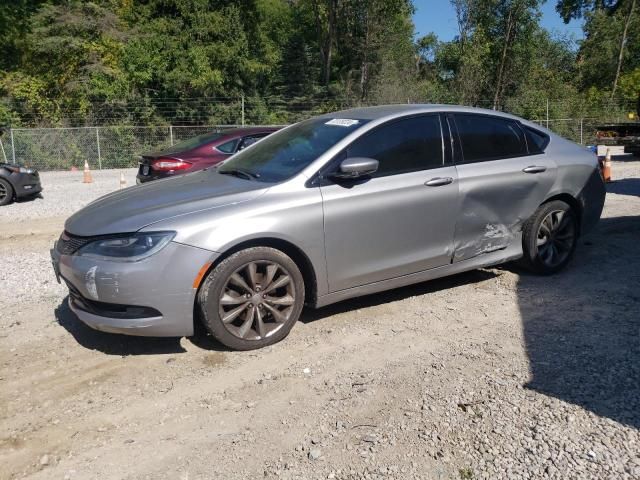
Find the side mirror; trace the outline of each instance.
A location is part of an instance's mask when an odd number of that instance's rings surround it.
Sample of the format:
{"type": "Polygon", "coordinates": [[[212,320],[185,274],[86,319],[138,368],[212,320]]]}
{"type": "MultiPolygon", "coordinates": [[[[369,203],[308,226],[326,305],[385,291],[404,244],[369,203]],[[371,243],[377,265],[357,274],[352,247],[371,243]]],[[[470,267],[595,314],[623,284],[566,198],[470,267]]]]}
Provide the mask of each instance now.
{"type": "Polygon", "coordinates": [[[334,173],[330,176],[340,179],[353,179],[372,174],[378,171],[379,161],[374,159],[365,157],[350,157],[342,161],[337,172],[334,173]]]}

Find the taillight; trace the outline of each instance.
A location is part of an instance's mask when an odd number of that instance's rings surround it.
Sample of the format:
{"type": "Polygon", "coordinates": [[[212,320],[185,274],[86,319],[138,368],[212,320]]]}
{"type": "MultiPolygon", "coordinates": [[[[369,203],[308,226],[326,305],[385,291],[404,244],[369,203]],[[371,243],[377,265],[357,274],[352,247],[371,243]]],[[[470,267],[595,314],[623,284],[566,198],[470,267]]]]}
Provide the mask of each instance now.
{"type": "Polygon", "coordinates": [[[161,158],[152,161],[151,165],[154,170],[159,171],[168,171],[185,170],[191,168],[192,164],[181,160],[169,159],[165,159],[161,158]]]}

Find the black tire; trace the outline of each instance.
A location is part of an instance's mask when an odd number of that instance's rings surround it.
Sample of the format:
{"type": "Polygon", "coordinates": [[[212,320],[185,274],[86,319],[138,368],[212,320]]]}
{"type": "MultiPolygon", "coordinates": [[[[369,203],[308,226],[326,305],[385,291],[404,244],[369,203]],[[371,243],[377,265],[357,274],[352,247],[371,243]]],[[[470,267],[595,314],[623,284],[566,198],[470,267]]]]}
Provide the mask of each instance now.
{"type": "Polygon", "coordinates": [[[300,316],[304,304],[305,290],[303,277],[298,267],[292,259],[279,250],[267,247],[252,247],[233,254],[212,269],[200,288],[197,301],[203,325],[221,343],[234,350],[252,350],[274,344],[285,338],[300,316]]]}
{"type": "Polygon", "coordinates": [[[0,206],[3,206],[12,203],[14,194],[14,191],[12,186],[7,180],[0,178],[0,206]]]}
{"type": "Polygon", "coordinates": [[[549,275],[562,270],[570,261],[575,251],[578,238],[578,220],[575,212],[569,204],[559,200],[554,200],[540,206],[524,225],[523,230],[523,258],[521,263],[530,270],[538,274],[549,275]]]}

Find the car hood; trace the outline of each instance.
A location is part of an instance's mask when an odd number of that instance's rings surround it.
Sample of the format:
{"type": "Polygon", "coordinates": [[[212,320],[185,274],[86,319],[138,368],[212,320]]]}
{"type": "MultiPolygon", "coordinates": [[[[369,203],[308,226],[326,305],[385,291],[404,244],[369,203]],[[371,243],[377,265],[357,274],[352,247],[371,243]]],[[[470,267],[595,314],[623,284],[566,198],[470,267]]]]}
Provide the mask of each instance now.
{"type": "Polygon", "coordinates": [[[89,236],[134,232],[156,222],[189,213],[247,201],[257,198],[268,189],[269,185],[261,182],[246,180],[228,175],[221,175],[215,168],[167,179],[150,182],[132,187],[106,195],[91,203],[71,216],[65,223],[65,230],[72,235],[89,236]]]}

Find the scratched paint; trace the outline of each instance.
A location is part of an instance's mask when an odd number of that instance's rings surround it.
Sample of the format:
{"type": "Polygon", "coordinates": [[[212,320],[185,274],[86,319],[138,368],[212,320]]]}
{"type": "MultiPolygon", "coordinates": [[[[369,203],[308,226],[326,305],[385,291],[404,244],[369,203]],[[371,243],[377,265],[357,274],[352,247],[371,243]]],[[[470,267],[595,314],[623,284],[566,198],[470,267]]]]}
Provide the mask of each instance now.
{"type": "Polygon", "coordinates": [[[86,272],[85,277],[85,286],[88,294],[95,300],[99,300],[96,282],[96,273],[98,268],[97,266],[93,266],[86,272]]]}

